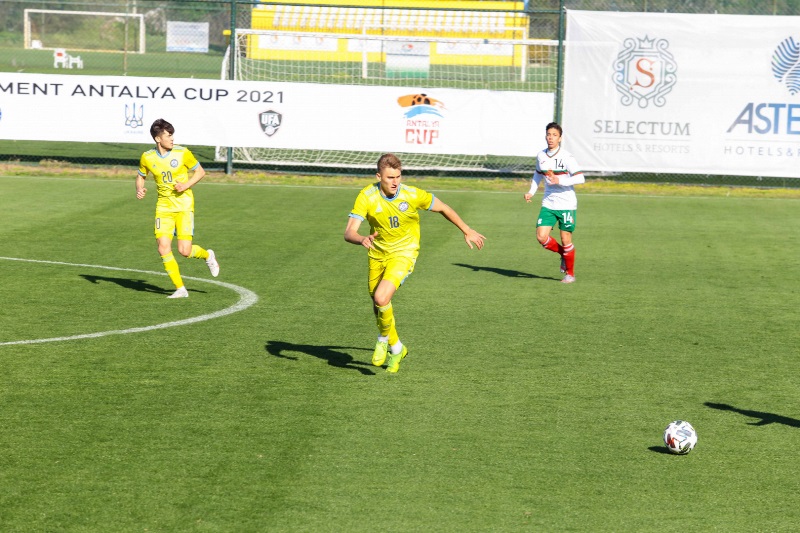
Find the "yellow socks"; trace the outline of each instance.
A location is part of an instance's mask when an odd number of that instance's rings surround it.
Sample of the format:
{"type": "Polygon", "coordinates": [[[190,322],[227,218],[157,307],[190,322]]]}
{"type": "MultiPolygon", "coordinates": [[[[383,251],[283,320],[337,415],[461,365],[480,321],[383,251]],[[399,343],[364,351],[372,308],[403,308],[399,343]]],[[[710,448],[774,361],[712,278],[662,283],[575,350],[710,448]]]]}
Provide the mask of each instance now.
{"type": "Polygon", "coordinates": [[[191,252],[189,258],[199,258],[205,260],[209,258],[208,251],[197,245],[192,245],[191,252]]]}
{"type": "Polygon", "coordinates": [[[171,252],[166,255],[161,256],[165,269],[167,273],[177,289],[179,289],[184,286],[180,273],[178,264],[172,252],[171,252]]]}
{"type": "Polygon", "coordinates": [[[399,338],[396,330],[392,304],[390,303],[385,306],[377,307],[377,323],[379,330],[379,335],[382,337],[388,337],[388,341],[390,345],[398,342],[399,338]]]}

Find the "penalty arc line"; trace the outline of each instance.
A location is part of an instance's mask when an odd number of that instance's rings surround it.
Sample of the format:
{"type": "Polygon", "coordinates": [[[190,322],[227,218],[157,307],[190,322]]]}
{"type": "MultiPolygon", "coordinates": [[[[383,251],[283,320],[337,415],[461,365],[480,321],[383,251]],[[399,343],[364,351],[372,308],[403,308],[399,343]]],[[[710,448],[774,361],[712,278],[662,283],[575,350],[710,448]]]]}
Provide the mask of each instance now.
{"type": "MultiPolygon", "coordinates": [[[[233,284],[219,281],[193,277],[183,276],[185,279],[218,285],[236,292],[240,297],[236,303],[229,307],[212,313],[175,321],[147,326],[60,337],[0,342],[0,346],[13,345],[22,345],[96,338],[107,336],[145,332],[197,323],[221,317],[245,310],[253,305],[258,301],[258,297],[253,291],[233,284]]],[[[67,266],[121,271],[166,276],[166,273],[126,268],[114,267],[99,265],[81,264],[62,262],[6,257],[0,256],[0,260],[4,260],[67,266]]]]}

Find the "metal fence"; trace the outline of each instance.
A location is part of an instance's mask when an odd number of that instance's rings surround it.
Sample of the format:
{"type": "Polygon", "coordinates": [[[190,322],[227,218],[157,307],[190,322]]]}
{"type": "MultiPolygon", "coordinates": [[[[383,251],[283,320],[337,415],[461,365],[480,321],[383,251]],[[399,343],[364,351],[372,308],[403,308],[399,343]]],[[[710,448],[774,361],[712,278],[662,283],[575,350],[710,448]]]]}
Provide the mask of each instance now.
{"type": "MultiPolygon", "coordinates": [[[[229,46],[232,28],[251,28],[254,1],[222,1],[195,0],[169,1],[135,0],[26,0],[3,0],[0,4],[0,72],[54,73],[53,47],[79,50],[83,68],[63,72],[76,75],[171,77],[219,79],[229,67],[225,56],[229,46]],[[170,21],[208,24],[208,48],[203,50],[183,51],[167,42],[167,28],[170,21]],[[72,11],[96,13],[123,13],[131,16],[113,18],[100,15],[62,16],[50,11],[72,11]],[[139,53],[140,33],[145,35],[143,53],[139,53]]],[[[563,36],[564,22],[563,9],[606,11],[741,14],[772,16],[800,15],[800,3],[795,0],[529,0],[523,9],[529,23],[527,38],[557,40],[563,36]]],[[[18,161],[34,163],[42,161],[61,161],[85,165],[135,165],[139,154],[150,145],[72,142],[18,141],[0,141],[0,161],[18,161]]],[[[800,186],[800,180],[780,178],[637,173],[614,175],[614,180],[793,187],[800,186]]],[[[206,168],[232,169],[231,163],[216,161],[215,147],[192,147],[206,168]]],[[[553,57],[536,57],[536,61],[548,63],[555,74],[556,101],[559,106],[560,55],[557,51],[553,57]]],[[[319,172],[319,168],[300,166],[289,169],[298,172],[319,172]]],[[[492,168],[491,176],[510,175],[492,168]]],[[[479,171],[458,174],[480,176],[479,171]]],[[[236,168],[247,168],[245,164],[236,163],[236,168]]],[[[257,168],[274,169],[268,165],[257,168]]],[[[338,7],[333,3],[325,7],[338,7]]]]}

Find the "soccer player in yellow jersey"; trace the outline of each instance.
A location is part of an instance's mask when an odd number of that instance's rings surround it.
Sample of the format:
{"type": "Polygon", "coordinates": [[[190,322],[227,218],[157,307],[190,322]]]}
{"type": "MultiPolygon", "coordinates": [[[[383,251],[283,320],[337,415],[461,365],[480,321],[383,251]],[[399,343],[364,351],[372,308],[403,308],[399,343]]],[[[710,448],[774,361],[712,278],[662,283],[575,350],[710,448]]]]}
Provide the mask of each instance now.
{"type": "Polygon", "coordinates": [[[401,184],[401,161],[393,154],[383,154],[377,162],[377,182],[361,190],[350,213],[344,236],[347,242],[367,248],[369,265],[368,290],[373,301],[379,333],[372,359],[372,365],[383,366],[389,352],[387,371],[395,374],[399,369],[400,361],[407,356],[408,350],[400,341],[396,328],[391,300],[395,292],[413,271],[420,247],[420,233],[419,210],[427,210],[440,213],[461,230],[468,246],[472,249],[473,244],[482,249],[485,237],[469,227],[454,210],[430,193],[418,188],[401,184]],[[360,225],[365,220],[370,224],[370,234],[364,237],[358,233],[360,225]]]}
{"type": "Polygon", "coordinates": [[[173,235],[177,236],[178,252],[185,257],[204,259],[212,276],[217,277],[220,269],[213,250],[206,250],[197,245],[192,244],[194,229],[194,200],[191,188],[204,177],[205,171],[189,149],[174,145],[174,127],[163,119],[157,119],[150,128],[150,132],[156,144],[155,148],[144,152],[141,157],[136,183],[136,197],[140,200],[144,198],[147,190],[144,186],[148,173],[153,175],[158,195],[155,217],[155,234],[158,251],[161,257],[166,271],[177,290],[168,298],[188,298],[188,294],[172,251],[172,243],[173,235]],[[188,171],[193,171],[191,177],[188,171]]]}

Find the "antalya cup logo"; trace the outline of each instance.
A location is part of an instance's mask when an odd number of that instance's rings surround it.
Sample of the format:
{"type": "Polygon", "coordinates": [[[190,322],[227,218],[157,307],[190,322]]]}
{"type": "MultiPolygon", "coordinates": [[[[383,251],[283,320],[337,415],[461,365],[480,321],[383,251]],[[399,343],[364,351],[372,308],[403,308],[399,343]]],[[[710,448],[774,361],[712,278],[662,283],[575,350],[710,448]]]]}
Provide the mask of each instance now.
{"type": "Polygon", "coordinates": [[[791,37],[789,37],[778,45],[773,54],[772,63],[772,71],[775,78],[788,89],[792,96],[800,92],[800,45],[791,37]]]}
{"type": "Polygon", "coordinates": [[[669,42],[665,39],[650,39],[646,36],[642,39],[628,38],[624,40],[622,50],[614,63],[613,81],[618,91],[622,94],[621,103],[627,106],[636,101],[640,108],[646,108],[651,102],[656,106],[660,107],[666,104],[665,95],[669,93],[675,85],[677,66],[673,56],[668,50],[669,42]]]}

